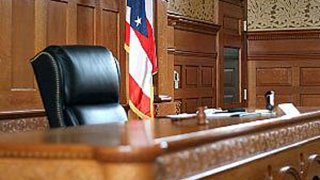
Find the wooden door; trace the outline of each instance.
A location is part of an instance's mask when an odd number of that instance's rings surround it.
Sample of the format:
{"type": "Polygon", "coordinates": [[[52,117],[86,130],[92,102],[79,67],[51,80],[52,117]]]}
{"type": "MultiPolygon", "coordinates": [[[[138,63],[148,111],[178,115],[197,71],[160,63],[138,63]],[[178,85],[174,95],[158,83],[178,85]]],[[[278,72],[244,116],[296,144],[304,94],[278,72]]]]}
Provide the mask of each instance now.
{"type": "Polygon", "coordinates": [[[246,80],[246,74],[245,46],[243,26],[244,14],[244,5],[243,1],[239,0],[230,0],[226,1],[219,1],[219,24],[221,25],[221,29],[219,32],[218,44],[219,50],[219,57],[217,75],[219,87],[217,93],[217,106],[226,108],[231,107],[241,107],[246,106],[246,94],[244,94],[247,85],[246,80]]]}

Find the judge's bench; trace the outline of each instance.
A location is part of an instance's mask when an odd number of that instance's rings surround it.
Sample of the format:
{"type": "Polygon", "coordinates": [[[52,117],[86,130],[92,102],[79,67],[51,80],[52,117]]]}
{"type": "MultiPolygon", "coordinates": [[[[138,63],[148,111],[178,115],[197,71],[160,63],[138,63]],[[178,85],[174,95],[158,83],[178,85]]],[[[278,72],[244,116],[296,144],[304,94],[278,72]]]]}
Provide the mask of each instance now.
{"type": "Polygon", "coordinates": [[[127,179],[156,179],[160,180],[167,179],[224,179],[259,180],[270,179],[276,180],[289,179],[295,180],[306,179],[315,180],[320,178],[320,111],[308,110],[304,113],[295,117],[270,115],[241,117],[215,118],[207,118],[209,124],[199,125],[196,117],[181,119],[160,118],[153,120],[136,120],[99,125],[91,125],[12,134],[5,134],[0,136],[0,179],[127,179]]]}

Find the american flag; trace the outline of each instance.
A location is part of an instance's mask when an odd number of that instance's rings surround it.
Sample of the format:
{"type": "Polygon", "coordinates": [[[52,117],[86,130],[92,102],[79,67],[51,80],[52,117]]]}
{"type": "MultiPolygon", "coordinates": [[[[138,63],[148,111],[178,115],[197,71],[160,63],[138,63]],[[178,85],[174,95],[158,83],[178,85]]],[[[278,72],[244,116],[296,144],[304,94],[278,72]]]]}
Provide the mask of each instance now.
{"type": "Polygon", "coordinates": [[[154,118],[153,105],[153,75],[158,71],[157,62],[156,51],[153,27],[153,0],[127,0],[126,17],[126,29],[125,48],[129,55],[129,105],[132,110],[141,118],[154,118]]]}

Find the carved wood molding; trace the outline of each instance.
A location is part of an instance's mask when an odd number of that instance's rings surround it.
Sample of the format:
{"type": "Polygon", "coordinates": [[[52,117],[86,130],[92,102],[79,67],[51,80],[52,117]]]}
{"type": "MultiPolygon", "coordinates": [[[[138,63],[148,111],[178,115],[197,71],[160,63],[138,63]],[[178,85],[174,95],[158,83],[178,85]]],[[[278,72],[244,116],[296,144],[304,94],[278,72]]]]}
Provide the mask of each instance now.
{"type": "Polygon", "coordinates": [[[206,21],[197,20],[172,13],[168,13],[168,25],[172,26],[176,29],[186,30],[195,32],[207,34],[211,34],[216,35],[220,28],[220,26],[216,24],[212,23],[204,22],[206,21]]]}
{"type": "Polygon", "coordinates": [[[79,152],[69,152],[66,150],[57,149],[57,150],[52,149],[52,150],[45,149],[41,149],[41,147],[39,147],[39,149],[36,153],[34,150],[21,147],[21,150],[19,150],[15,151],[11,149],[7,150],[3,146],[0,151],[0,157],[19,158],[34,158],[53,159],[93,159],[93,154],[90,149],[83,151],[79,150],[79,152]]]}
{"type": "Polygon", "coordinates": [[[49,129],[49,124],[45,113],[43,109],[37,109],[33,110],[13,111],[0,112],[0,133],[10,133],[25,132],[29,131],[40,130],[49,129]]]}
{"type": "Polygon", "coordinates": [[[45,111],[42,109],[36,109],[34,110],[30,110],[14,111],[4,111],[0,112],[0,120],[14,119],[23,118],[39,117],[43,117],[46,116],[45,111]]]}
{"type": "Polygon", "coordinates": [[[317,44],[320,40],[320,30],[293,30],[291,31],[279,31],[257,32],[251,32],[247,34],[248,42],[248,60],[292,60],[311,59],[320,60],[320,52],[317,47],[311,47],[310,43],[313,44],[317,44]],[[281,41],[282,41],[278,46],[274,46],[281,41]]]}
{"type": "Polygon", "coordinates": [[[248,40],[254,41],[255,40],[280,40],[299,39],[320,39],[320,30],[299,30],[301,31],[295,30],[297,31],[269,31],[251,32],[247,33],[247,36],[248,40]]]}
{"type": "Polygon", "coordinates": [[[197,52],[185,51],[181,50],[177,50],[173,48],[168,48],[167,50],[169,54],[179,55],[186,56],[200,57],[211,58],[216,59],[217,55],[217,53],[209,53],[197,52]]]}
{"type": "Polygon", "coordinates": [[[259,60],[266,61],[277,61],[284,60],[289,61],[287,60],[296,61],[301,61],[301,59],[306,59],[319,60],[320,58],[320,52],[316,53],[317,52],[302,54],[297,53],[299,52],[287,52],[284,54],[279,54],[279,52],[273,52],[275,53],[270,52],[266,53],[260,52],[255,52],[249,55],[248,55],[247,59],[250,61],[261,61],[259,60]]]}
{"type": "Polygon", "coordinates": [[[310,122],[261,132],[254,134],[242,136],[212,143],[185,150],[175,152],[166,155],[160,156],[157,160],[159,170],[158,179],[176,179],[190,177],[190,176],[204,172],[209,169],[214,169],[235,162],[256,156],[263,153],[268,153],[268,151],[274,150],[285,147],[291,144],[297,143],[303,140],[313,138],[320,139],[320,121],[313,121],[315,122],[310,122]]]}
{"type": "Polygon", "coordinates": [[[2,120],[0,122],[0,133],[10,133],[25,132],[29,131],[42,130],[49,129],[49,125],[48,121],[46,117],[35,117],[31,118],[22,118],[18,119],[2,120]]]}

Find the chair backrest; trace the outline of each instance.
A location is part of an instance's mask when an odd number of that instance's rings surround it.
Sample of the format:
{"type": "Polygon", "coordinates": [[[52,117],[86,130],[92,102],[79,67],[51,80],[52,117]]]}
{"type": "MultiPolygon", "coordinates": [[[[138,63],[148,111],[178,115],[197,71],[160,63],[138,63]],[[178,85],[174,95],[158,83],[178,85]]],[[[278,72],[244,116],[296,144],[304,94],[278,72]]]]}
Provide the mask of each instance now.
{"type": "Polygon", "coordinates": [[[119,103],[119,97],[120,75],[119,64],[110,51],[103,47],[99,46],[91,46],[74,45],[70,46],[49,46],[33,58],[31,63],[34,70],[44,107],[46,111],[50,126],[51,127],[78,126],[76,125],[94,124],[118,121],[127,121],[127,116],[125,110],[119,103]]]}

